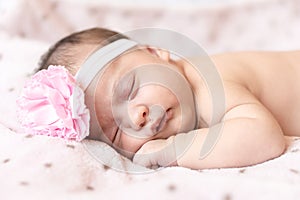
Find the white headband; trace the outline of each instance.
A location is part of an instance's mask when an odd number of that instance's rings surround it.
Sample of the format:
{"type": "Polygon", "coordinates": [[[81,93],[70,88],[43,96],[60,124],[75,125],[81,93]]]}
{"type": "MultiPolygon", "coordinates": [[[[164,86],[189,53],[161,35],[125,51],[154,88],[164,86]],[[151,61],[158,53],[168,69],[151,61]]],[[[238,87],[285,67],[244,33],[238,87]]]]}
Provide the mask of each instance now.
{"type": "Polygon", "coordinates": [[[78,71],[75,76],[76,82],[79,83],[79,84],[83,91],[85,91],[101,69],[108,63],[118,56],[120,55],[131,48],[139,44],[131,40],[125,39],[120,39],[118,40],[113,42],[97,50],[93,53],[87,59],[83,64],[78,71]]]}

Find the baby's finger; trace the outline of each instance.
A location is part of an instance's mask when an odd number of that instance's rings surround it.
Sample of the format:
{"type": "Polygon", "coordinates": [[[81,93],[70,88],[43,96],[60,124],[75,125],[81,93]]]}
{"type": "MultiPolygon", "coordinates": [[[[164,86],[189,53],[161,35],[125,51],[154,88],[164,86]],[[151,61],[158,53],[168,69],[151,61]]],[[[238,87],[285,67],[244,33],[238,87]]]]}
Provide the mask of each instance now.
{"type": "Polygon", "coordinates": [[[153,165],[157,165],[155,164],[152,162],[150,162],[154,160],[153,159],[152,157],[154,156],[150,156],[153,154],[148,154],[136,153],[134,157],[133,158],[133,163],[146,167],[150,168],[153,165]]]}

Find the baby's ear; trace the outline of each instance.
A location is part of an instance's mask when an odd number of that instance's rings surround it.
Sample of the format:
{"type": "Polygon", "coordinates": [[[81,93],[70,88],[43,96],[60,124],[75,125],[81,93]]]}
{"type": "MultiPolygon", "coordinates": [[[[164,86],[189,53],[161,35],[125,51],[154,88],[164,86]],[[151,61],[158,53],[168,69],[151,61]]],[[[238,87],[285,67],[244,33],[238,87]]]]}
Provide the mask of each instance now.
{"type": "Polygon", "coordinates": [[[164,49],[153,48],[153,47],[148,46],[146,47],[149,52],[154,55],[168,62],[170,61],[170,55],[169,51],[168,51],[164,49]]]}

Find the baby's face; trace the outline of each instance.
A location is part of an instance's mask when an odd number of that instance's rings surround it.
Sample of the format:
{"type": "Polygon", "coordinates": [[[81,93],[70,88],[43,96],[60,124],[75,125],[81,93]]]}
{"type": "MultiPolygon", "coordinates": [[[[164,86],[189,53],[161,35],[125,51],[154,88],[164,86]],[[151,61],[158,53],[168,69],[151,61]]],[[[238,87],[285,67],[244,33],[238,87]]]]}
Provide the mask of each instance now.
{"type": "Polygon", "coordinates": [[[195,109],[192,95],[187,91],[190,89],[189,84],[183,75],[182,69],[173,61],[164,60],[152,54],[146,50],[136,50],[119,57],[109,66],[105,70],[98,82],[95,95],[96,113],[99,124],[112,146],[125,155],[130,157],[145,143],[150,140],[166,138],[177,133],[189,131],[195,127],[195,109]]]}

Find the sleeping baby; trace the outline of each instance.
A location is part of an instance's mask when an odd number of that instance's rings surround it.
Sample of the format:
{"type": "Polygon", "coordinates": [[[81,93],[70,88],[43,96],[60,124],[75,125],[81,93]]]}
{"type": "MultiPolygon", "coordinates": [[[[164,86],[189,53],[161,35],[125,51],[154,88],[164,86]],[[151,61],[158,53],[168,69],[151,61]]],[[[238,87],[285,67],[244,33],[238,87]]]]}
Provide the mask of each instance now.
{"type": "MultiPolygon", "coordinates": [[[[31,82],[27,83],[18,101],[18,116],[23,127],[31,133],[62,137],[79,141],[85,138],[103,141],[137,164],[148,167],[159,166],[180,166],[194,169],[239,167],[257,164],[280,156],[285,150],[285,136],[300,136],[300,94],[299,90],[300,86],[300,51],[278,52],[246,52],[226,53],[209,56],[216,68],[222,81],[225,101],[224,108],[218,121],[212,122],[214,108],[205,79],[190,62],[184,59],[173,59],[167,50],[137,43],[122,34],[102,28],[93,28],[71,34],[56,43],[42,58],[39,72],[33,76],[31,82]],[[212,146],[205,155],[200,154],[207,142],[212,146]],[[207,141],[208,135],[215,135],[216,141],[207,141]]],[[[202,57],[189,58],[197,62],[202,57]]]]}

